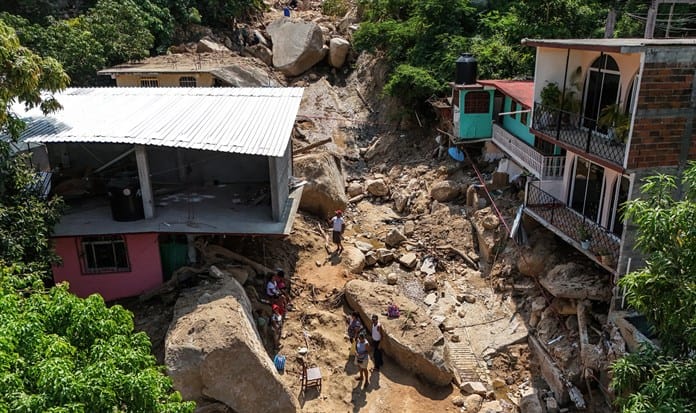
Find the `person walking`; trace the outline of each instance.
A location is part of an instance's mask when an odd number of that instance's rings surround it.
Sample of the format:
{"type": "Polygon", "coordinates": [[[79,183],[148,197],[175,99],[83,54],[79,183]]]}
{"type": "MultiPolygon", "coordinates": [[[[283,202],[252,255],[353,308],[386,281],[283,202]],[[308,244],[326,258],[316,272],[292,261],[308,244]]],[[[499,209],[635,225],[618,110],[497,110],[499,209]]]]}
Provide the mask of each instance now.
{"type": "Polygon", "coordinates": [[[354,353],[356,342],[358,338],[359,333],[363,330],[363,326],[357,311],[353,311],[350,315],[350,317],[346,319],[348,325],[347,332],[348,337],[350,341],[350,348],[349,357],[353,355],[354,353]]]}
{"type": "Polygon", "coordinates": [[[358,381],[362,380],[364,375],[364,385],[366,388],[369,383],[368,378],[368,368],[370,345],[368,341],[364,332],[361,332],[358,337],[358,340],[356,346],[356,355],[355,362],[359,369],[359,376],[354,379],[358,380],[358,381]]]}
{"type": "Polygon", "coordinates": [[[345,228],[345,222],[343,218],[343,214],[341,210],[335,210],[335,216],[331,218],[330,222],[331,222],[333,228],[332,233],[332,241],[336,244],[337,248],[333,253],[340,254],[343,250],[342,241],[343,235],[345,228]]]}
{"type": "Polygon", "coordinates": [[[372,319],[371,335],[372,339],[373,355],[374,370],[378,372],[383,364],[382,353],[380,346],[381,341],[384,334],[382,326],[378,319],[378,315],[373,315],[371,321],[372,319]]]}

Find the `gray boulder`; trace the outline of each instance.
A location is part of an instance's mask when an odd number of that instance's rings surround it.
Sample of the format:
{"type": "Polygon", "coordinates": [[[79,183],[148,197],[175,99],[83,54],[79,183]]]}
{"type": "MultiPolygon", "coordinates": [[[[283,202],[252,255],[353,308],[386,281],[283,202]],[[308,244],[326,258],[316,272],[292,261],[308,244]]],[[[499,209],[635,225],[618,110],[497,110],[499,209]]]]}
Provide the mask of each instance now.
{"type": "Polygon", "coordinates": [[[340,37],[336,37],[331,39],[329,43],[329,64],[334,67],[338,68],[342,67],[345,62],[348,53],[350,48],[350,42],[340,37]]]}
{"type": "Polygon", "coordinates": [[[209,37],[205,36],[198,41],[196,47],[196,53],[219,52],[231,52],[228,48],[222,44],[213,40],[209,37]]]}
{"type": "Polygon", "coordinates": [[[267,412],[300,412],[299,403],[294,394],[281,380],[261,341],[252,318],[251,305],[241,285],[233,278],[227,277],[216,282],[184,292],[177,302],[172,323],[167,334],[165,345],[165,362],[167,373],[172,379],[176,390],[180,391],[184,399],[199,402],[219,401],[240,413],[258,411],[260,405],[267,412]]]}
{"type": "Polygon", "coordinates": [[[258,67],[248,64],[239,64],[241,65],[229,66],[211,71],[211,73],[216,77],[234,87],[276,87],[280,85],[275,79],[269,76],[268,72],[258,67]]]}
{"type": "Polygon", "coordinates": [[[360,274],[364,268],[366,264],[365,256],[358,248],[351,246],[346,246],[341,256],[341,260],[351,273],[360,274]]]}
{"type": "Polygon", "coordinates": [[[431,187],[430,194],[432,198],[440,202],[447,202],[452,200],[458,197],[460,193],[460,185],[453,181],[445,180],[447,181],[442,181],[435,184],[431,187]]]}
{"type": "Polygon", "coordinates": [[[301,209],[324,218],[331,217],[336,209],[344,210],[348,202],[344,187],[344,180],[337,161],[334,156],[326,152],[303,155],[294,159],[295,174],[304,178],[307,182],[303,189],[302,198],[300,204],[301,209]]]}
{"type": "Polygon", "coordinates": [[[254,45],[248,46],[244,49],[245,54],[256,58],[260,60],[269,66],[273,66],[273,54],[271,50],[266,46],[260,43],[254,45]]]}
{"type": "Polygon", "coordinates": [[[394,228],[387,233],[385,240],[385,244],[390,247],[395,247],[406,241],[407,239],[398,229],[394,228]]]}
{"type": "Polygon", "coordinates": [[[327,52],[324,46],[323,34],[320,27],[316,23],[281,18],[268,25],[267,31],[271,37],[273,45],[273,66],[288,76],[297,76],[309,69],[324,58],[327,52]]]}
{"type": "Polygon", "coordinates": [[[385,196],[389,194],[389,189],[383,179],[373,179],[366,181],[366,185],[367,191],[371,194],[375,196],[385,196]]]}
{"type": "Polygon", "coordinates": [[[359,312],[363,320],[369,320],[372,314],[382,314],[390,303],[395,303],[401,311],[402,317],[395,319],[382,318],[382,325],[385,333],[381,343],[383,351],[404,368],[431,383],[442,386],[448,385],[453,377],[452,368],[444,357],[445,351],[444,337],[441,332],[422,308],[412,300],[399,293],[396,287],[360,280],[352,280],[347,283],[345,289],[345,296],[350,307],[359,312]],[[409,314],[408,320],[404,317],[409,314]]]}

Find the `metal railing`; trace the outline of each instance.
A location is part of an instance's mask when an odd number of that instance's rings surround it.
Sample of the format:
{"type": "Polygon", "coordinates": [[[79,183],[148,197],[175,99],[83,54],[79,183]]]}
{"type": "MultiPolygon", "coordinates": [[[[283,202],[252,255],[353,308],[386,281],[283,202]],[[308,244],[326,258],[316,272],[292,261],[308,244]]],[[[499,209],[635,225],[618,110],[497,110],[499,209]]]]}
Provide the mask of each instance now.
{"type": "Polygon", "coordinates": [[[559,141],[567,144],[581,151],[598,156],[619,166],[623,166],[626,149],[626,144],[612,137],[602,128],[598,126],[596,120],[582,116],[578,113],[574,113],[542,105],[535,101],[532,128],[559,141]]]}
{"type": "Polygon", "coordinates": [[[572,240],[575,247],[583,251],[599,263],[616,272],[620,248],[620,240],[606,229],[569,208],[562,202],[540,188],[540,181],[528,182],[525,208],[544,220],[553,228],[572,240]]]}
{"type": "Polygon", "coordinates": [[[493,142],[506,152],[516,161],[526,168],[541,180],[557,180],[563,178],[565,163],[565,156],[546,156],[511,133],[498,124],[494,123],[492,137],[493,142]]]}

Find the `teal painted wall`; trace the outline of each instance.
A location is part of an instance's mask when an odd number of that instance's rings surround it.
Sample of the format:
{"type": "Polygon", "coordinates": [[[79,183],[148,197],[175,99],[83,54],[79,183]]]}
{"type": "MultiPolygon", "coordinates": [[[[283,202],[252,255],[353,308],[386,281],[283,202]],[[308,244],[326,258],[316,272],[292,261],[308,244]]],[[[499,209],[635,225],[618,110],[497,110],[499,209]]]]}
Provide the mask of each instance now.
{"type": "Polygon", "coordinates": [[[488,113],[478,113],[468,114],[463,112],[465,107],[464,102],[467,94],[473,92],[481,92],[481,90],[471,91],[461,90],[459,96],[460,119],[459,132],[459,137],[463,140],[467,140],[491,138],[492,134],[492,119],[494,99],[493,90],[485,91],[489,93],[489,108],[488,113]]]}
{"type": "MultiPolygon", "coordinates": [[[[534,140],[535,138],[533,134],[529,132],[529,125],[521,123],[522,113],[518,113],[513,115],[503,115],[503,127],[509,132],[516,136],[521,140],[525,142],[530,146],[534,146],[534,140]]],[[[503,108],[503,112],[510,112],[512,108],[512,100],[509,96],[505,96],[503,108]]],[[[527,115],[527,123],[530,123],[531,119],[531,111],[527,115]]],[[[522,110],[522,106],[518,104],[516,110],[522,110]]]]}

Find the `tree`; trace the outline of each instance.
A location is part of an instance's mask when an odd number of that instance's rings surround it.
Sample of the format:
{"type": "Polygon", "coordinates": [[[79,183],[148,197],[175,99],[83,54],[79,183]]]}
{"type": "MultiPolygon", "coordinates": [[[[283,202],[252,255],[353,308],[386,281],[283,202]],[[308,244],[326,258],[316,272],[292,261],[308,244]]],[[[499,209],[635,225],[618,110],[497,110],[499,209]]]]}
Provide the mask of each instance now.
{"type": "Polygon", "coordinates": [[[68,292],[67,284],[47,289],[41,280],[47,276],[52,254],[48,237],[58,215],[57,201],[44,201],[34,189],[33,175],[22,157],[11,156],[7,139],[17,140],[25,124],[12,113],[10,105],[17,101],[31,107],[40,106],[45,114],[60,107],[52,95],[66,86],[68,79],[55,59],[41,57],[21,46],[14,31],[0,20],[0,132],[6,139],[0,140],[0,271],[0,412],[100,412],[109,413],[117,411],[183,413],[194,412],[194,402],[182,402],[180,394],[173,391],[171,381],[155,363],[148,337],[143,333],[135,333],[132,314],[119,306],[107,307],[101,297],[96,295],[81,299],[68,292]]]}
{"type": "Polygon", "coordinates": [[[5,267],[0,274],[0,411],[25,412],[100,412],[109,413],[117,411],[182,413],[194,411],[194,402],[182,402],[180,394],[171,390],[171,380],[160,371],[151,352],[151,344],[146,334],[134,332],[132,314],[120,306],[107,307],[101,297],[95,294],[83,300],[68,292],[66,284],[46,291],[39,285],[32,290],[17,291],[6,281],[16,276],[13,269],[5,267]]]}
{"type": "Polygon", "coordinates": [[[153,47],[155,38],[149,30],[145,15],[135,2],[131,0],[99,0],[94,8],[90,9],[86,15],[80,18],[85,27],[104,48],[104,57],[108,66],[129,61],[138,60],[149,56],[149,50],[153,47]]]}
{"type": "Polygon", "coordinates": [[[648,178],[642,188],[643,198],[629,201],[624,207],[625,217],[637,227],[636,247],[645,255],[646,265],[622,278],[618,283],[626,289],[628,303],[645,316],[659,338],[660,348],[644,347],[638,352],[615,362],[612,366],[614,377],[612,384],[619,395],[618,402],[623,412],[683,412],[696,410],[696,361],[693,356],[696,346],[696,228],[693,224],[696,217],[696,163],[691,163],[685,171],[680,185],[675,176],[661,174],[648,178]],[[684,194],[680,197],[674,196],[680,193],[684,194]]]}
{"type": "MultiPolygon", "coordinates": [[[[26,158],[12,156],[9,144],[6,140],[0,140],[0,234],[0,263],[26,262],[32,272],[47,269],[54,260],[49,243],[48,236],[52,227],[59,217],[61,201],[57,200],[44,200],[36,189],[35,176],[26,166],[26,158]]],[[[29,107],[39,106],[46,113],[58,108],[59,104],[52,96],[42,97],[41,92],[52,93],[64,88],[68,80],[57,61],[51,58],[42,58],[21,46],[14,31],[0,20],[0,134],[7,134],[12,139],[17,139],[24,126],[23,122],[11,112],[10,107],[15,101],[23,103],[29,107]]]]}

